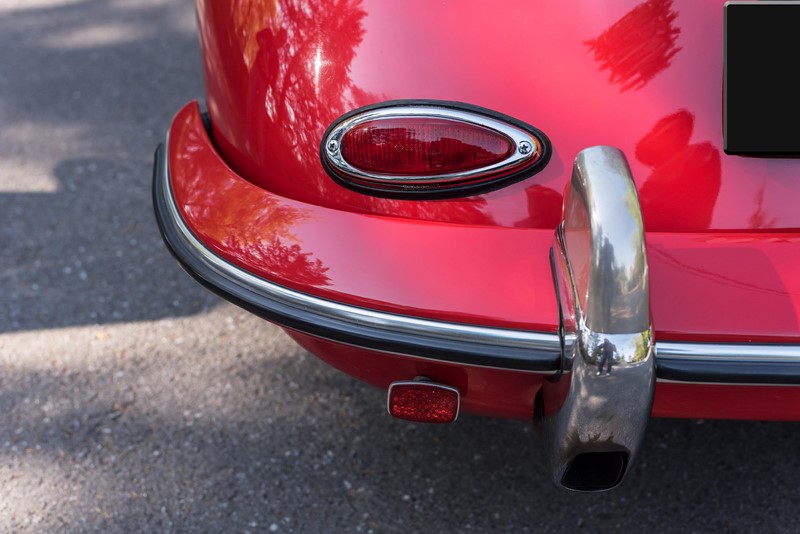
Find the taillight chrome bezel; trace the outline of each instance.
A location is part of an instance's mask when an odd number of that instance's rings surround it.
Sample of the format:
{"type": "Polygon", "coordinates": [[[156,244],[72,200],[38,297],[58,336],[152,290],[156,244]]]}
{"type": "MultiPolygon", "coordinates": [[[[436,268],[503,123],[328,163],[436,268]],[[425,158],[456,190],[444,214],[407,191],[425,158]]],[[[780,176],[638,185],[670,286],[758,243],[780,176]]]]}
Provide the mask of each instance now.
{"type": "Polygon", "coordinates": [[[357,109],[343,116],[333,123],[324,134],[321,145],[321,159],[324,167],[332,178],[345,187],[376,196],[442,198],[464,196],[494,189],[533,175],[547,163],[551,151],[549,141],[541,131],[525,123],[487,109],[456,102],[403,100],[386,102],[357,109]],[[422,175],[402,175],[367,172],[352,165],[343,157],[341,149],[342,139],[349,130],[370,121],[396,118],[430,118],[459,122],[486,128],[508,138],[512,144],[512,150],[509,156],[497,163],[460,172],[422,175]]]}

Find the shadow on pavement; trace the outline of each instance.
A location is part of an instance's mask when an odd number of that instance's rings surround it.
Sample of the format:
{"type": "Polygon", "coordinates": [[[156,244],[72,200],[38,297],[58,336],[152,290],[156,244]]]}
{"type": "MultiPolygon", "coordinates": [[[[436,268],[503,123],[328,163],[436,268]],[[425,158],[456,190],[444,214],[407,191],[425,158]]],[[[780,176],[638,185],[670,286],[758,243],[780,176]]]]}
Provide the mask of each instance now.
{"type": "Polygon", "coordinates": [[[158,4],[117,1],[51,2],[55,7],[22,7],[0,14],[0,258],[0,332],[157,319],[200,312],[219,302],[182,273],[161,242],[153,216],[150,192],[153,153],[174,113],[184,103],[203,94],[191,1],[158,4]]]}
{"type": "MultiPolygon", "coordinates": [[[[116,384],[98,394],[81,393],[81,373],[35,372],[36,390],[0,392],[0,410],[13,409],[31,424],[19,429],[0,449],[0,454],[24,454],[34,466],[53,466],[47,483],[72,487],[75,498],[64,521],[78,530],[111,531],[133,524],[173,531],[266,531],[275,524],[280,531],[317,532],[324,524],[328,532],[467,532],[627,532],[649,530],[668,532],[792,531],[797,526],[795,473],[800,467],[793,437],[797,425],[773,423],[738,423],[653,420],[639,464],[622,488],[610,493],[570,496],[551,487],[535,433],[530,424],[465,416],[455,425],[442,427],[410,424],[391,419],[381,408],[384,393],[357,384],[284,340],[266,357],[249,351],[198,375],[188,370],[170,379],[170,388],[160,389],[165,373],[185,368],[190,349],[165,356],[165,366],[123,380],[105,379],[116,384]],[[67,382],[74,384],[73,405],[54,394],[67,382]],[[75,465],[73,473],[59,474],[57,465],[75,465]],[[243,407],[236,396],[243,392],[250,401],[243,407]],[[195,383],[200,380],[207,386],[199,394],[195,383]],[[135,383],[151,384],[147,389],[132,388],[135,383]],[[772,445],[768,455],[761,449],[766,441],[772,445]],[[23,395],[32,402],[12,404],[23,395]]],[[[8,490],[19,481],[1,481],[8,490]]],[[[60,492],[50,499],[66,499],[60,492]]]]}

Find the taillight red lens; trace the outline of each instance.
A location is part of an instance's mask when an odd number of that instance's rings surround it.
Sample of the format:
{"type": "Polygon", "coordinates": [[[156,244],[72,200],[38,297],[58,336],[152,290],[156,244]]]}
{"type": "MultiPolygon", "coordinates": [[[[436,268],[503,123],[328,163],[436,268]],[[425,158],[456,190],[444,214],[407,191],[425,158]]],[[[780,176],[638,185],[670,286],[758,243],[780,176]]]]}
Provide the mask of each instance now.
{"type": "Polygon", "coordinates": [[[496,164],[508,158],[515,149],[514,141],[501,133],[479,125],[448,119],[421,117],[393,117],[366,121],[347,131],[342,137],[340,150],[345,161],[358,170],[369,173],[399,176],[418,176],[460,173],[496,164]]]}
{"type": "Polygon", "coordinates": [[[459,410],[460,396],[457,389],[443,385],[419,381],[421,382],[396,382],[391,385],[388,394],[388,406],[389,412],[392,416],[409,421],[427,423],[450,423],[456,420],[459,410]]]}
{"type": "Polygon", "coordinates": [[[428,199],[461,197],[480,193],[526,178],[539,171],[549,161],[550,149],[546,136],[535,128],[510,117],[477,107],[452,102],[394,101],[365,107],[342,116],[329,127],[322,139],[320,151],[322,165],[326,172],[341,185],[365,194],[395,198],[415,197],[428,199]]]}

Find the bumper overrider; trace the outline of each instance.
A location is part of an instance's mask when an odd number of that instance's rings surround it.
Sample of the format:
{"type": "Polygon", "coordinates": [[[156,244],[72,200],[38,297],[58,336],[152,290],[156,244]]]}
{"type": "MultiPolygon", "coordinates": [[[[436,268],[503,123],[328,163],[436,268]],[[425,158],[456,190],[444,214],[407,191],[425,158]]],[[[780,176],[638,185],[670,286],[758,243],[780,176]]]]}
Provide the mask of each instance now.
{"type": "MultiPolygon", "coordinates": [[[[656,341],[650,313],[650,282],[644,232],[636,192],[624,154],[612,147],[592,147],[578,154],[565,204],[565,219],[551,238],[550,258],[544,258],[551,309],[558,315],[558,328],[537,330],[453,321],[374,308],[335,298],[333,293],[289,281],[284,283],[247,267],[247,262],[214,246],[224,240],[191,222],[214,205],[213,195],[202,201],[177,199],[169,162],[188,162],[204,155],[181,147],[189,135],[208,136],[203,128],[184,129],[156,150],[153,193],[156,216],[165,243],[187,272],[204,286],[249,311],[289,329],[324,340],[378,352],[467,366],[506,370],[544,376],[539,413],[556,484],[571,490],[605,490],[620,483],[639,450],[653,405],[657,382],[762,386],[800,384],[800,348],[792,344],[713,343],[656,341]]],[[[190,104],[179,114],[186,124],[201,124],[199,107],[190,104]]],[[[207,137],[198,146],[214,151],[207,137]]],[[[213,185],[198,181],[192,188],[213,185]]],[[[197,164],[220,161],[216,157],[197,164]]]]}

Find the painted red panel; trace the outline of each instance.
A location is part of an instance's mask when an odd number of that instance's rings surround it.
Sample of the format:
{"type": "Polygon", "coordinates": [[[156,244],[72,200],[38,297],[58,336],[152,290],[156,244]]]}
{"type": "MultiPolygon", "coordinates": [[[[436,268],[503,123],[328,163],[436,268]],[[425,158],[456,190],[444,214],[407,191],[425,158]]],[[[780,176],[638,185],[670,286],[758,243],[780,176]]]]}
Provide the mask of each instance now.
{"type": "Polygon", "coordinates": [[[725,419],[792,421],[800,420],[800,387],[788,386],[743,386],[721,385],[700,385],[673,383],[657,383],[653,412],[654,417],[725,419]]]}
{"type": "Polygon", "coordinates": [[[243,0],[236,2],[198,1],[198,14],[207,84],[207,101],[213,121],[216,141],[226,160],[242,175],[280,195],[310,203],[361,212],[487,225],[553,228],[558,221],[562,193],[578,150],[600,144],[616,146],[625,152],[638,183],[647,231],[800,228],[800,210],[795,210],[799,163],[795,160],[726,156],[722,151],[722,0],[586,0],[520,2],[502,9],[484,0],[452,2],[357,0],[243,0]],[[541,128],[553,141],[553,157],[546,169],[530,178],[502,190],[464,200],[417,202],[376,199],[346,190],[328,179],[318,162],[319,145],[325,128],[341,114],[366,104],[405,97],[462,101],[500,111],[541,128]]]}

